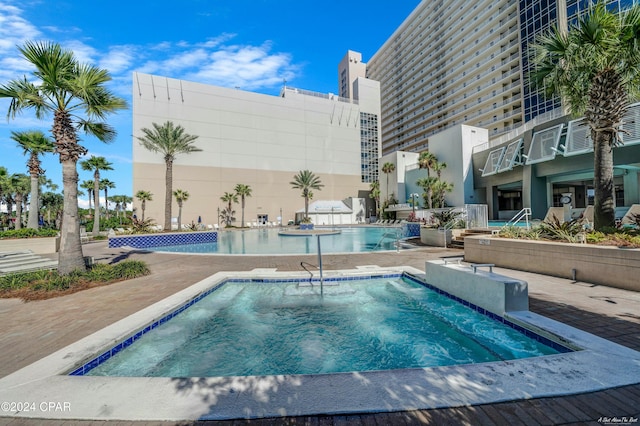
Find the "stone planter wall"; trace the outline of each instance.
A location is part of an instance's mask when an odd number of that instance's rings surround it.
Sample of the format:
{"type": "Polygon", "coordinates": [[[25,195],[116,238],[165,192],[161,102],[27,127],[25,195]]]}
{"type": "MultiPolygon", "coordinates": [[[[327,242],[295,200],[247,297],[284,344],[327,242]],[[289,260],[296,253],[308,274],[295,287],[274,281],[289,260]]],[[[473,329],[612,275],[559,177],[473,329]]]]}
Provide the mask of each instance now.
{"type": "Polygon", "coordinates": [[[640,249],[632,249],[586,244],[577,244],[497,238],[485,236],[470,236],[465,238],[464,257],[466,262],[477,263],[491,263],[501,267],[550,275],[585,282],[604,285],[636,291],[640,291],[640,249]]]}
{"type": "Polygon", "coordinates": [[[41,237],[39,238],[1,239],[0,241],[0,252],[8,252],[15,251],[30,250],[35,254],[47,254],[56,253],[59,251],[60,241],[60,237],[41,237]]]}
{"type": "Polygon", "coordinates": [[[445,245],[443,232],[446,232],[446,243],[448,246],[451,242],[452,236],[452,230],[441,231],[435,228],[420,227],[420,235],[421,243],[426,245],[440,247],[444,247],[445,245]]]}

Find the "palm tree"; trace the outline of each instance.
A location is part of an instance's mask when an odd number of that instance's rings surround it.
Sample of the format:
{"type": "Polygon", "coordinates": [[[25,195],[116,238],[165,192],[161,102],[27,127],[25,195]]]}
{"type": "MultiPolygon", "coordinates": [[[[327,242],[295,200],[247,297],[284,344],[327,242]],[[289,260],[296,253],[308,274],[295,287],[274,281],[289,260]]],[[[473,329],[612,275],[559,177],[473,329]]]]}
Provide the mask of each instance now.
{"type": "Polygon", "coordinates": [[[139,190],[135,195],[135,196],[141,203],[141,207],[142,215],[141,219],[143,223],[145,219],[146,200],[147,201],[152,201],[152,197],[153,195],[150,191],[139,190]]]}
{"type": "Polygon", "coordinates": [[[94,188],[94,181],[92,180],[85,180],[78,186],[81,188],[87,191],[88,198],[89,204],[89,210],[91,210],[92,206],[92,200],[94,188]]]}
{"type": "Polygon", "coordinates": [[[31,185],[31,181],[30,177],[24,174],[13,174],[10,178],[9,188],[13,195],[13,200],[15,201],[16,211],[15,229],[22,229],[22,222],[23,204],[30,190],[31,185]]]}
{"type": "Polygon", "coordinates": [[[623,118],[629,103],[637,99],[640,85],[640,5],[636,4],[632,7],[618,13],[610,12],[604,1],[600,1],[566,33],[557,29],[539,38],[533,47],[534,57],[532,61],[535,67],[531,75],[532,84],[543,89],[547,96],[559,95],[572,114],[576,116],[584,115],[594,146],[594,228],[598,230],[615,225],[615,208],[613,170],[613,148],[622,144],[623,118]]]}
{"type": "Polygon", "coordinates": [[[99,196],[100,192],[100,170],[113,170],[112,163],[108,162],[104,157],[91,156],[89,160],[85,160],[80,163],[83,170],[94,172],[94,180],[93,178],[94,185],[93,189],[94,201],[94,219],[92,232],[94,236],[99,234],[100,208],[99,196]]]}
{"type": "Polygon", "coordinates": [[[116,213],[116,218],[120,218],[120,213],[122,209],[122,197],[124,196],[118,195],[108,196],[108,201],[114,204],[114,209],[116,213]]]}
{"type": "Polygon", "coordinates": [[[386,162],[382,167],[382,172],[386,174],[386,191],[387,201],[389,198],[389,174],[393,173],[395,170],[395,166],[394,164],[390,162],[386,162]]]}
{"type": "Polygon", "coordinates": [[[42,194],[42,207],[46,214],[47,218],[47,223],[51,224],[52,213],[56,223],[60,221],[63,208],[64,198],[61,194],[48,191],[42,194]]]}
{"type": "Polygon", "coordinates": [[[375,216],[378,217],[378,211],[380,200],[380,185],[379,181],[375,181],[370,184],[371,193],[370,191],[369,197],[374,200],[375,212],[375,216]]]}
{"type": "Polygon", "coordinates": [[[116,211],[116,217],[120,219],[120,223],[122,223],[121,217],[124,215],[126,218],[126,210],[127,206],[132,200],[131,196],[123,195],[113,195],[108,198],[110,202],[115,204],[114,210],[116,211]]]}
{"type": "Polygon", "coordinates": [[[434,191],[435,187],[439,181],[436,177],[426,177],[417,180],[416,185],[420,187],[424,190],[423,196],[426,205],[428,209],[433,209],[433,199],[434,191]]]}
{"type": "Polygon", "coordinates": [[[104,122],[106,116],[126,107],[126,101],[112,94],[104,85],[112,79],[107,71],[89,64],[80,63],[72,51],[62,49],[59,44],[50,42],[27,42],[18,49],[27,62],[34,66],[33,77],[13,80],[0,87],[0,98],[10,98],[8,117],[13,118],[25,109],[34,109],[37,118],[44,118],[49,112],[53,114],[52,132],[62,168],[62,181],[64,185],[64,204],[58,267],[59,274],[66,275],[77,269],[86,269],[81,245],[78,218],[77,186],[78,182],[77,160],[88,151],[78,143],[77,131],[81,130],[103,142],[109,142],[115,137],[116,131],[104,122]]]}
{"type": "Polygon", "coordinates": [[[309,221],[308,211],[308,207],[309,201],[313,196],[313,192],[310,190],[320,190],[324,186],[321,182],[320,178],[310,171],[308,170],[303,170],[294,176],[294,180],[290,183],[294,189],[302,189],[302,196],[305,200],[305,208],[304,221],[309,221]]]}
{"type": "Polygon", "coordinates": [[[250,197],[252,192],[250,186],[243,184],[237,184],[235,188],[234,188],[236,195],[241,197],[241,206],[242,210],[241,223],[241,227],[244,228],[245,221],[244,220],[245,201],[245,197],[250,197]]]}
{"type": "Polygon", "coordinates": [[[42,131],[26,131],[24,132],[12,132],[11,137],[23,150],[25,155],[29,154],[29,158],[27,165],[30,176],[30,206],[28,218],[27,228],[37,229],[39,221],[39,208],[38,204],[39,196],[39,177],[44,174],[39,157],[41,153],[54,152],[55,147],[52,141],[42,131]]]}
{"type": "Polygon", "coordinates": [[[122,209],[124,213],[125,217],[126,217],[127,206],[131,203],[133,202],[133,198],[131,196],[125,195],[120,195],[121,199],[122,209]]]}
{"type": "Polygon", "coordinates": [[[437,162],[436,156],[432,153],[428,151],[424,151],[419,154],[418,163],[420,169],[427,169],[427,178],[430,174],[430,171],[434,166],[437,162]]]}
{"type": "MultiPolygon", "coordinates": [[[[8,188],[9,183],[8,182],[8,171],[5,167],[1,166],[0,167],[0,203],[1,205],[4,200],[4,195],[8,188]]],[[[9,209],[7,213],[10,213],[9,209]]]]}
{"type": "Polygon", "coordinates": [[[236,218],[232,217],[235,212],[232,208],[232,203],[238,203],[237,193],[233,193],[225,192],[223,196],[219,199],[224,202],[228,203],[226,210],[226,214],[224,215],[227,227],[230,227],[232,222],[236,218]]]}
{"type": "Polygon", "coordinates": [[[105,197],[105,216],[107,220],[109,219],[110,215],[109,216],[108,199],[108,189],[113,189],[116,187],[115,183],[107,179],[101,179],[100,184],[100,189],[104,191],[105,197]]]}
{"type": "Polygon", "coordinates": [[[153,152],[163,154],[166,167],[165,176],[165,207],[164,230],[170,230],[171,226],[171,210],[173,171],[172,170],[173,162],[178,154],[186,154],[203,151],[192,144],[199,136],[187,134],[181,125],[175,126],[172,121],[168,121],[163,126],[156,123],[152,123],[153,129],[143,128],[141,130],[144,136],[137,138],[144,148],[153,152]]]}
{"type": "Polygon", "coordinates": [[[445,207],[445,197],[447,192],[452,192],[454,185],[451,183],[447,182],[437,179],[433,185],[433,192],[436,197],[436,207],[443,208],[445,207]]]}
{"type": "Polygon", "coordinates": [[[189,196],[189,193],[180,189],[176,189],[176,190],[172,192],[176,199],[179,208],[178,219],[178,230],[182,229],[181,228],[182,220],[182,212],[183,202],[188,200],[189,196]]]}

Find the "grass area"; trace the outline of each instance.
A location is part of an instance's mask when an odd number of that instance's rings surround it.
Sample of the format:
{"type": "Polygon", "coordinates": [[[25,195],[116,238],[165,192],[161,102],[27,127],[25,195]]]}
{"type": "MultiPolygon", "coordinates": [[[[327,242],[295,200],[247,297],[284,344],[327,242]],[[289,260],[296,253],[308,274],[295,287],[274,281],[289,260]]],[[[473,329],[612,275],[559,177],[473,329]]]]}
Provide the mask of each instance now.
{"type": "Polygon", "coordinates": [[[26,301],[47,299],[77,292],[86,289],[105,285],[146,275],[151,272],[144,262],[135,260],[126,260],[113,265],[97,264],[85,271],[76,271],[68,275],[61,276],[54,270],[38,271],[0,276],[0,298],[20,298],[26,301]]]}

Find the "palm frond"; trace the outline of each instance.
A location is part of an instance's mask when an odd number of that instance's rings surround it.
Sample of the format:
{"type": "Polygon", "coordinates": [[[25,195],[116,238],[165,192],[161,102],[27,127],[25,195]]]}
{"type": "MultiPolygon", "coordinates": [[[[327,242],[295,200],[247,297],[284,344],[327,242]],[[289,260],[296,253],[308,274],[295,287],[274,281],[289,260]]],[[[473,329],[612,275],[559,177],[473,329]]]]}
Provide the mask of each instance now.
{"type": "Polygon", "coordinates": [[[95,137],[102,142],[107,143],[112,142],[115,138],[117,134],[116,130],[110,125],[106,123],[102,122],[97,122],[85,119],[81,117],[76,117],[77,129],[82,131],[87,134],[95,137]]]}

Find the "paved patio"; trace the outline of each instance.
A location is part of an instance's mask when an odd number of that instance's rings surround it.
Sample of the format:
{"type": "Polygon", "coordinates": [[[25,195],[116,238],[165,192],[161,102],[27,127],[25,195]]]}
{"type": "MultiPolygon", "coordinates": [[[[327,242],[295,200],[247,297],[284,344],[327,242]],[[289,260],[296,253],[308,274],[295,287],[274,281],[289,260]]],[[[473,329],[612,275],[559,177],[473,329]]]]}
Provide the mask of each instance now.
{"type": "MultiPolygon", "coordinates": [[[[127,258],[145,260],[153,272],[149,276],[77,293],[59,298],[25,303],[15,299],[0,299],[0,349],[0,378],[103,328],[218,271],[243,271],[258,268],[276,268],[281,271],[301,271],[300,262],[317,263],[316,256],[213,256],[170,254],[157,254],[108,248],[105,241],[84,245],[85,255],[94,257],[97,262],[115,262],[127,258]]],[[[640,423],[640,384],[586,394],[457,408],[406,412],[341,416],[315,416],[269,419],[209,422],[222,425],[338,424],[387,424],[391,425],[414,424],[604,424],[601,418],[631,418],[640,423]]],[[[593,285],[535,274],[496,268],[496,272],[529,282],[530,310],[636,350],[640,350],[640,293],[593,285]]],[[[335,255],[324,255],[323,262],[325,269],[349,269],[363,265],[393,266],[405,265],[423,269],[426,260],[457,254],[462,251],[437,248],[421,248],[416,250],[386,253],[335,255]]],[[[0,424],[14,425],[39,424],[43,421],[0,418],[0,424]]],[[[48,421],[50,425],[85,424],[77,421],[48,421]]],[[[133,424],[158,424],[141,422],[133,424]]],[[[97,425],[106,422],[90,422],[97,425]]]]}

